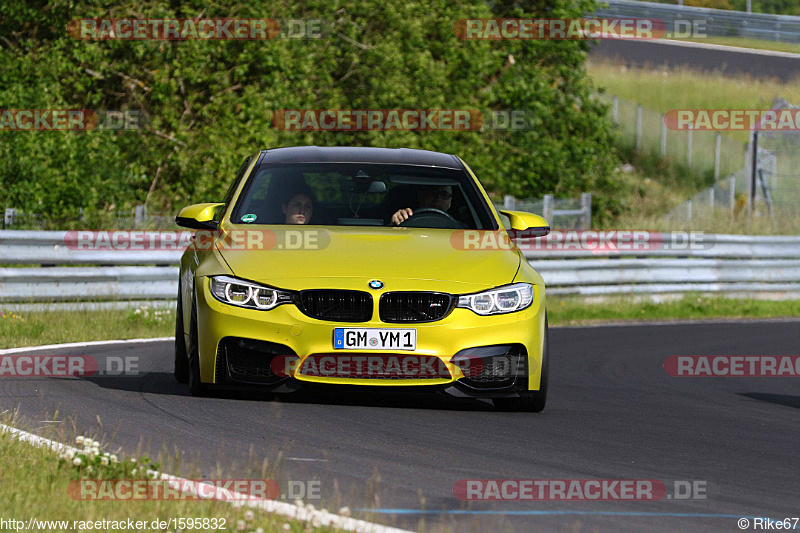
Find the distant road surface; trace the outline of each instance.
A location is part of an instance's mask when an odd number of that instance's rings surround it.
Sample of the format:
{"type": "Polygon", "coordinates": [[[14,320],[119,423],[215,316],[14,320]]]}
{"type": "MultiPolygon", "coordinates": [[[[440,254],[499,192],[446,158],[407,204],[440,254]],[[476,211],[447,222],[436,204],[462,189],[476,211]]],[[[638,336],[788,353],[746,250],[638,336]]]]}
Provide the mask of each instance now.
{"type": "Polygon", "coordinates": [[[800,54],[741,48],[707,44],[664,40],[651,41],[613,40],[600,40],[591,50],[590,57],[617,60],[631,66],[660,66],[665,64],[671,67],[687,67],[702,71],[719,71],[729,74],[747,74],[755,78],[777,78],[783,81],[789,81],[800,76],[800,54]]]}

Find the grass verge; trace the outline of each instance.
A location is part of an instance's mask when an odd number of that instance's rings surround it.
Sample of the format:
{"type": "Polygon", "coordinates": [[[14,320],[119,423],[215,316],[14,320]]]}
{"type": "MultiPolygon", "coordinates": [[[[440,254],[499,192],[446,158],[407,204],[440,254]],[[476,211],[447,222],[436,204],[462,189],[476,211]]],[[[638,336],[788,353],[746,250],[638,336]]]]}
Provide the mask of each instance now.
{"type": "MultiPolygon", "coordinates": [[[[81,480],[102,480],[109,487],[116,480],[137,480],[141,484],[146,484],[148,479],[144,465],[158,466],[146,458],[139,458],[136,462],[96,451],[84,445],[83,452],[73,455],[59,454],[49,449],[16,440],[7,432],[0,432],[0,515],[6,522],[0,526],[4,530],[27,530],[31,519],[39,520],[30,529],[44,531],[131,530],[129,521],[145,523],[133,529],[140,531],[175,531],[186,530],[263,532],[282,531],[300,532],[315,531],[340,531],[324,524],[316,523],[316,519],[295,519],[218,500],[156,499],[98,500],[79,499],[81,480]],[[169,519],[193,519],[192,526],[176,527],[176,522],[169,524],[169,519]],[[7,523],[10,519],[23,522],[12,526],[7,523]],[[111,527],[112,522],[125,525],[111,527]],[[163,524],[153,524],[157,519],[163,524]]],[[[7,411],[0,419],[4,424],[16,426],[7,411]]]]}
{"type": "Polygon", "coordinates": [[[562,296],[548,296],[547,306],[549,323],[554,326],[563,326],[601,324],[607,322],[669,320],[682,320],[799,317],[800,315],[800,300],[784,300],[778,301],[725,298],[688,294],[679,299],[657,303],[649,301],[640,301],[630,296],[609,297],[598,303],[588,303],[584,297],[562,296]]]}
{"type": "MultiPolygon", "coordinates": [[[[609,94],[640,104],[646,108],[661,113],[676,109],[769,109],[775,98],[784,98],[787,102],[795,104],[800,103],[800,84],[793,82],[782,82],[776,79],[751,77],[743,75],[734,77],[717,72],[701,72],[687,68],[667,69],[663,67],[643,68],[632,68],[611,62],[589,60],[587,71],[598,87],[604,89],[609,94]]],[[[749,131],[731,131],[724,134],[742,142],[747,142],[749,131]]]]}

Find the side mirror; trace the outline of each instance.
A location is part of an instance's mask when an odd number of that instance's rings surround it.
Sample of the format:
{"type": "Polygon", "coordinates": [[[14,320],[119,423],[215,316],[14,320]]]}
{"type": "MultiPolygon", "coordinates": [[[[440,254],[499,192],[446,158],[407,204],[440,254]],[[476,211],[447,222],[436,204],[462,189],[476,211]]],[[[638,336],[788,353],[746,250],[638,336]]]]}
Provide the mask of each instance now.
{"type": "Polygon", "coordinates": [[[178,214],[175,220],[177,225],[190,229],[207,230],[216,230],[219,225],[217,221],[213,220],[217,209],[225,204],[220,203],[205,203],[188,206],[182,209],[178,214]]]}
{"type": "Polygon", "coordinates": [[[509,218],[511,224],[511,228],[516,234],[513,238],[534,237],[541,237],[550,234],[550,227],[547,221],[542,217],[533,213],[514,211],[501,210],[500,212],[509,218]]]}

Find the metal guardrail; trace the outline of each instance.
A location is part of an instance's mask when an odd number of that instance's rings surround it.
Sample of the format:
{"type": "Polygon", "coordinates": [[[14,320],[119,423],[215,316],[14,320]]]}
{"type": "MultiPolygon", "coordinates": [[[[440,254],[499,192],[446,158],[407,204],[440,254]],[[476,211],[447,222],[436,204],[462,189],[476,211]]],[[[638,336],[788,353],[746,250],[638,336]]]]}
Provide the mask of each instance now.
{"type": "MultiPolygon", "coordinates": [[[[545,238],[517,241],[526,257],[543,277],[549,294],[607,295],[620,294],[643,294],[654,295],[691,292],[767,295],[772,298],[800,298],[800,236],[755,236],[671,233],[649,234],[648,249],[620,249],[608,243],[593,247],[580,244],[581,232],[555,232],[545,238]]],[[[64,245],[68,232],[0,231],[0,265],[30,265],[25,267],[0,267],[0,302],[70,302],[92,300],[121,301],[172,300],[177,293],[178,263],[182,251],[98,251],[76,250],[64,245]],[[37,268],[32,265],[75,265],[37,268]],[[121,266],[136,264],[148,266],[121,266]]],[[[604,243],[599,232],[590,232],[594,242],[604,243]]]]}
{"type": "MultiPolygon", "coordinates": [[[[766,14],[684,6],[627,0],[606,0],[609,6],[595,9],[594,16],[606,18],[646,18],[662,20],[666,24],[667,32],[672,33],[676,28],[676,21],[705,21],[705,33],[710,36],[735,36],[796,43],[800,42],[800,17],[795,16],[766,14]]],[[[677,29],[685,28],[685,23],[677,29]]]]}
{"type": "MultiPolygon", "coordinates": [[[[116,230],[108,230],[109,246],[105,247],[94,238],[89,249],[84,249],[76,238],[80,237],[79,231],[40,231],[0,230],[0,264],[78,265],[172,265],[178,264],[183,250],[173,249],[160,250],[112,249],[116,245],[111,241],[116,230]]],[[[119,230],[120,234],[125,236],[126,242],[130,242],[130,236],[138,234],[144,236],[147,232],[136,230],[119,230]]],[[[175,231],[176,242],[184,236],[188,239],[195,232],[189,231],[175,231]]]]}

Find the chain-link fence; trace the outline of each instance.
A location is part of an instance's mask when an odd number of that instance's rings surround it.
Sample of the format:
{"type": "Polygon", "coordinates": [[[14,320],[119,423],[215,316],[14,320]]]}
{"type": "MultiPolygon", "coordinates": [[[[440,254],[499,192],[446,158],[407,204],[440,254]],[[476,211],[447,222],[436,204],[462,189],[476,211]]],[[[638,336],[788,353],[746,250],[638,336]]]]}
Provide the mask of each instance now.
{"type": "Polygon", "coordinates": [[[765,204],[773,216],[779,217],[796,216],[800,211],[800,131],[784,131],[782,132],[758,132],[759,162],[757,170],[760,174],[755,188],[756,202],[765,204]]]}
{"type": "MultiPolygon", "coordinates": [[[[800,217],[800,132],[795,130],[775,131],[756,131],[752,132],[743,167],[726,178],[719,180],[712,186],[702,191],[686,202],[673,209],[667,216],[671,221],[688,222],[726,216],[723,210],[736,215],[745,211],[749,216],[769,217],[774,225],[785,227],[800,217]],[[753,153],[758,154],[754,165],[752,161],[753,153]]],[[[773,110],[796,108],[779,98],[772,107],[773,110]]]]}
{"type": "Polygon", "coordinates": [[[715,216],[723,216],[720,210],[732,211],[738,213],[747,208],[749,196],[750,179],[749,170],[743,168],[725,179],[717,181],[714,185],[700,192],[687,201],[679,205],[668,213],[667,218],[676,221],[689,222],[698,218],[709,218],[715,216]]]}

